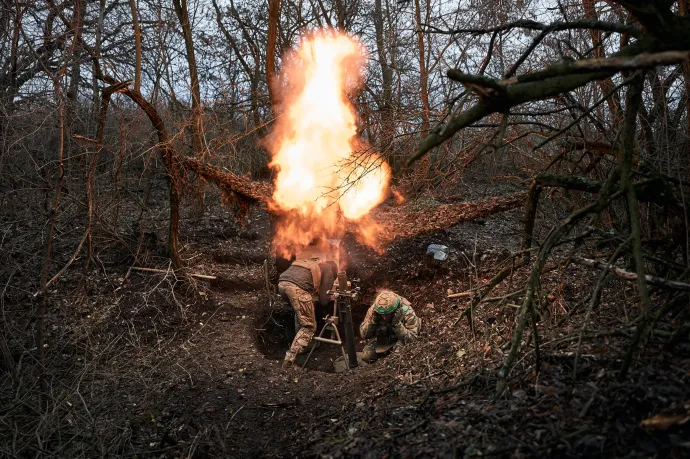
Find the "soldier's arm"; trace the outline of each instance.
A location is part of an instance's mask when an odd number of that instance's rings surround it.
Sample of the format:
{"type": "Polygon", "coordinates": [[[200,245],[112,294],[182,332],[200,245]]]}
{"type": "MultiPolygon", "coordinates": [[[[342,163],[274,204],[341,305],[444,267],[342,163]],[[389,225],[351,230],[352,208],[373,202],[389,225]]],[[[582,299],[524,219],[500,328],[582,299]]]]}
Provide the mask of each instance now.
{"type": "Polygon", "coordinates": [[[398,340],[405,344],[409,343],[417,339],[421,325],[421,321],[410,307],[404,314],[402,319],[395,328],[395,330],[398,340]]]}
{"type": "Polygon", "coordinates": [[[372,305],[368,310],[364,320],[360,326],[360,334],[363,339],[369,339],[375,336],[376,327],[375,318],[376,320],[375,314],[376,314],[372,305]]]}
{"type": "Polygon", "coordinates": [[[335,278],[334,272],[333,274],[331,270],[322,271],[321,285],[319,287],[319,302],[322,306],[326,306],[330,300],[330,295],[327,294],[328,290],[332,289],[335,278]]]}

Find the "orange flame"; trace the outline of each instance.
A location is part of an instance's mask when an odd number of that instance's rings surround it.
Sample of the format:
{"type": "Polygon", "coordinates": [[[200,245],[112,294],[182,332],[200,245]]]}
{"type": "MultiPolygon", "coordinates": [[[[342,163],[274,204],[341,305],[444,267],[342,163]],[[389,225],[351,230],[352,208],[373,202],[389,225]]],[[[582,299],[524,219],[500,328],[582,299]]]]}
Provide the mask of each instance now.
{"type": "Polygon", "coordinates": [[[274,243],[285,248],[298,249],[319,238],[340,238],[348,221],[365,228],[359,233],[368,235],[365,242],[374,246],[375,238],[371,220],[363,218],[384,199],[390,176],[390,169],[386,162],[357,139],[356,116],[346,94],[358,88],[366,55],[363,46],[353,38],[330,31],[313,33],[303,38],[298,48],[285,58],[281,77],[283,110],[276,123],[269,146],[273,156],[270,166],[279,169],[275,180],[274,209],[287,213],[277,224],[274,243]]]}

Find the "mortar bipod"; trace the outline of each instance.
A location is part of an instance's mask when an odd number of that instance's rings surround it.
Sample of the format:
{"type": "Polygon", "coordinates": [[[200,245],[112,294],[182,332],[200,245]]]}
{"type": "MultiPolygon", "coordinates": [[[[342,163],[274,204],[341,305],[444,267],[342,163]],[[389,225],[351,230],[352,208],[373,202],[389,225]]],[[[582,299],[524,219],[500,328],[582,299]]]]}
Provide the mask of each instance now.
{"type": "Polygon", "coordinates": [[[313,338],[316,342],[309,353],[302,367],[305,368],[313,352],[321,342],[340,346],[342,354],[348,370],[358,366],[355,343],[351,311],[351,302],[356,301],[359,293],[359,288],[352,288],[351,284],[348,280],[345,271],[340,271],[334,284],[335,290],[330,290],[326,293],[334,297],[333,315],[326,316],[325,321],[326,322],[319,335],[313,338]],[[339,320],[343,320],[347,349],[345,347],[337,328],[339,320]],[[326,330],[331,330],[331,338],[324,338],[323,335],[326,330]]]}
{"type": "Polygon", "coordinates": [[[347,360],[347,355],[337,327],[338,323],[338,302],[336,299],[333,306],[333,315],[327,315],[325,318],[325,323],[320,332],[319,335],[314,337],[315,344],[314,344],[302,366],[302,369],[305,369],[314,351],[318,348],[321,343],[336,345],[340,346],[341,351],[346,362],[347,360]],[[327,330],[330,331],[330,338],[322,337],[327,330]]]}

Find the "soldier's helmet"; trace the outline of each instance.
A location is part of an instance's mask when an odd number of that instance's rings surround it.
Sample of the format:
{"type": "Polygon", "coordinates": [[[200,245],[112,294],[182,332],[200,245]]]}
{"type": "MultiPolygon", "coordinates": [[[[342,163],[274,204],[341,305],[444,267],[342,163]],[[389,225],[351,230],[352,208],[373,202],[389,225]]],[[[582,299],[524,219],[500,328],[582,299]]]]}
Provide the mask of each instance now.
{"type": "Polygon", "coordinates": [[[392,292],[388,291],[382,291],[376,298],[374,304],[374,309],[377,313],[382,314],[388,314],[392,313],[396,311],[400,305],[401,301],[400,297],[392,292]]]}

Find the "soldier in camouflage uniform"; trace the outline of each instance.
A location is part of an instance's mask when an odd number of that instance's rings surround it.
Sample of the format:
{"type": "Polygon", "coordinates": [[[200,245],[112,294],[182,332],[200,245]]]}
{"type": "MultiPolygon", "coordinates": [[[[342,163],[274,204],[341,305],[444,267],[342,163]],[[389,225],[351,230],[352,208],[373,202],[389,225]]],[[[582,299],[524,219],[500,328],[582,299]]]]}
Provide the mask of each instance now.
{"type": "Polygon", "coordinates": [[[330,300],[327,291],[332,288],[337,275],[337,265],[332,261],[320,263],[313,259],[296,259],[291,266],[279,276],[278,288],[281,295],[288,300],[296,315],[296,325],[297,331],[290,348],[286,353],[283,365],[284,369],[293,366],[297,354],[302,353],[310,343],[316,330],[316,320],[313,301],[316,299],[323,306],[327,305],[330,300]]]}
{"type": "Polygon", "coordinates": [[[415,340],[418,336],[421,324],[421,320],[417,317],[408,300],[391,291],[381,291],[369,309],[363,322],[360,327],[360,333],[363,339],[369,340],[363,351],[362,358],[365,362],[371,363],[393,351],[398,345],[406,344],[415,340]]]}

